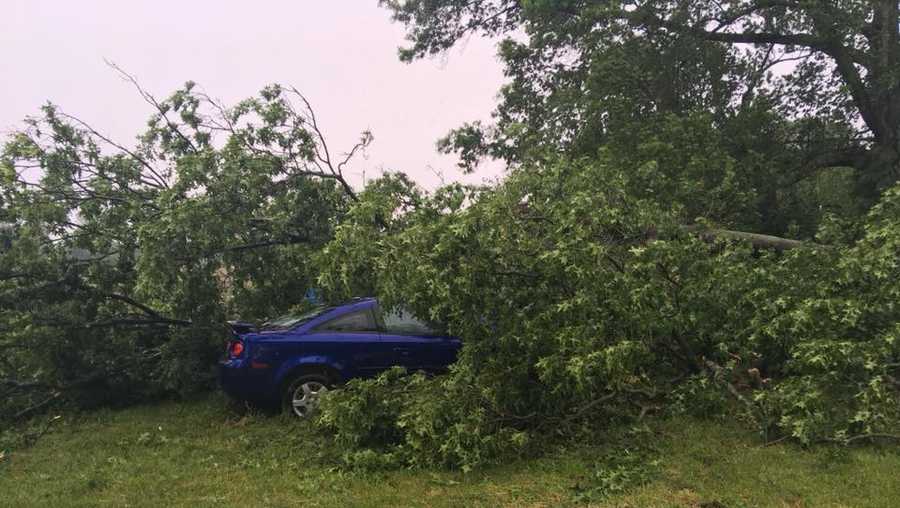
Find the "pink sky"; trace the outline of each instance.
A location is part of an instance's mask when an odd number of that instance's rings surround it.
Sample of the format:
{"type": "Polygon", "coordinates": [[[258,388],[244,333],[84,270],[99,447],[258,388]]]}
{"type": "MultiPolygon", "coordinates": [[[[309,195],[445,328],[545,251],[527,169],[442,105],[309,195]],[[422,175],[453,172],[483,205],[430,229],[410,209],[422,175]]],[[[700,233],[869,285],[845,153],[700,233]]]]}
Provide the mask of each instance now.
{"type": "Polygon", "coordinates": [[[349,150],[363,129],[371,129],[376,137],[365,159],[359,158],[346,170],[352,182],[359,187],[364,170],[367,180],[385,170],[402,170],[430,189],[440,183],[439,171],[447,182],[457,180],[475,183],[496,177],[501,171],[499,163],[488,165],[466,178],[455,168],[455,158],[437,154],[434,142],[452,128],[470,120],[488,120],[503,78],[492,42],[474,37],[442,57],[404,65],[397,59],[396,46],[403,44],[403,27],[390,21],[389,12],[377,6],[377,0],[257,0],[252,2],[164,0],[147,1],[81,0],[77,1],[3,0],[0,10],[0,131],[10,131],[48,100],[121,141],[129,141],[140,132],[151,112],[134,90],[103,62],[107,58],[138,78],[143,87],[158,97],[167,95],[188,80],[196,81],[208,94],[229,104],[253,94],[272,81],[296,86],[311,100],[333,151],[349,150]]]}

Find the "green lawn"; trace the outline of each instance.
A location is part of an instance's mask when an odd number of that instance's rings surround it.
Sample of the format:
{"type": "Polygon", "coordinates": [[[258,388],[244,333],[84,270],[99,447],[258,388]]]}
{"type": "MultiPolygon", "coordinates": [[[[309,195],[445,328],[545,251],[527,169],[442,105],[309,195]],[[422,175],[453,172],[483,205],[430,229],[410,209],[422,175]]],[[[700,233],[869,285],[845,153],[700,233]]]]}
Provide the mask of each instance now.
{"type": "Polygon", "coordinates": [[[321,455],[324,448],[301,424],[272,416],[235,417],[220,398],[214,397],[201,401],[166,404],[63,418],[32,447],[7,455],[0,465],[0,506],[518,506],[594,505],[599,506],[694,506],[698,507],[775,506],[897,506],[900,501],[900,446],[871,447],[846,451],[828,446],[805,451],[789,444],[763,447],[743,427],[684,419],[661,423],[650,435],[659,464],[649,470],[648,483],[608,497],[579,498],[576,487],[595,486],[598,459],[610,453],[600,445],[563,448],[541,459],[522,461],[467,474],[441,471],[401,471],[379,474],[344,473],[331,469],[321,455]]]}

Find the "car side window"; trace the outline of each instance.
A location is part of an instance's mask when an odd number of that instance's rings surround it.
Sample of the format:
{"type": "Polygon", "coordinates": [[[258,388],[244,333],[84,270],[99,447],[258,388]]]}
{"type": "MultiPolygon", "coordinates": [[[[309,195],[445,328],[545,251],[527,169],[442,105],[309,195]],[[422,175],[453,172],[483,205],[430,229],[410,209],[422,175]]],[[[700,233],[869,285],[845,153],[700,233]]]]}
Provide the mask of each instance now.
{"type": "Polygon", "coordinates": [[[315,328],[314,332],[376,332],[378,328],[370,310],[367,309],[343,315],[324,323],[315,328]]]}
{"type": "Polygon", "coordinates": [[[387,333],[403,335],[436,336],[440,334],[426,323],[420,320],[407,310],[402,308],[396,308],[389,312],[383,312],[382,316],[385,330],[387,333]]]}

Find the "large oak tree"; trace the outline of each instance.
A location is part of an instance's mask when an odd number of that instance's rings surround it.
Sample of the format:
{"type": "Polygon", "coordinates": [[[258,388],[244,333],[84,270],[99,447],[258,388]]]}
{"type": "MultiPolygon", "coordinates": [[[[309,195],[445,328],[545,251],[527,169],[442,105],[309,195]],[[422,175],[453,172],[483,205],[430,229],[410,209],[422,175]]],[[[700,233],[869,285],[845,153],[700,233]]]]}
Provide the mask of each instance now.
{"type": "MultiPolygon", "coordinates": [[[[898,2],[890,0],[724,0],[620,1],[596,0],[408,0],[383,2],[408,29],[409,46],[400,50],[401,59],[410,60],[442,52],[474,33],[506,38],[499,46],[511,81],[503,90],[493,130],[470,124],[445,141],[444,148],[460,150],[467,165],[486,153],[512,160],[520,159],[535,138],[573,141],[565,148],[589,148],[616,128],[612,123],[620,112],[708,110],[724,125],[722,119],[740,117],[758,106],[791,125],[791,135],[762,134],[766,143],[778,145],[779,151],[762,150],[766,157],[782,165],[777,178],[779,186],[792,185],[829,167],[854,167],[858,199],[866,205],[897,178],[900,153],[900,37],[898,33],[898,2]]],[[[767,129],[758,122],[746,120],[741,129],[767,129]]],[[[759,145],[738,149],[760,151],[759,145]]]]}

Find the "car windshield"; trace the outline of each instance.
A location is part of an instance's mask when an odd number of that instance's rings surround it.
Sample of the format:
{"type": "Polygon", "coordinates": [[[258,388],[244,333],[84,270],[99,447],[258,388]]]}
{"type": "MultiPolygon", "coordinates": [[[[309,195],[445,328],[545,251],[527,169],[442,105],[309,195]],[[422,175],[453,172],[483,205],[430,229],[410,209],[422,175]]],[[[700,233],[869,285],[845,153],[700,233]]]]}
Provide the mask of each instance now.
{"type": "Polygon", "coordinates": [[[323,306],[316,307],[305,313],[299,314],[289,314],[264,322],[259,329],[262,331],[286,330],[311,320],[328,311],[332,310],[334,307],[323,306]]]}

